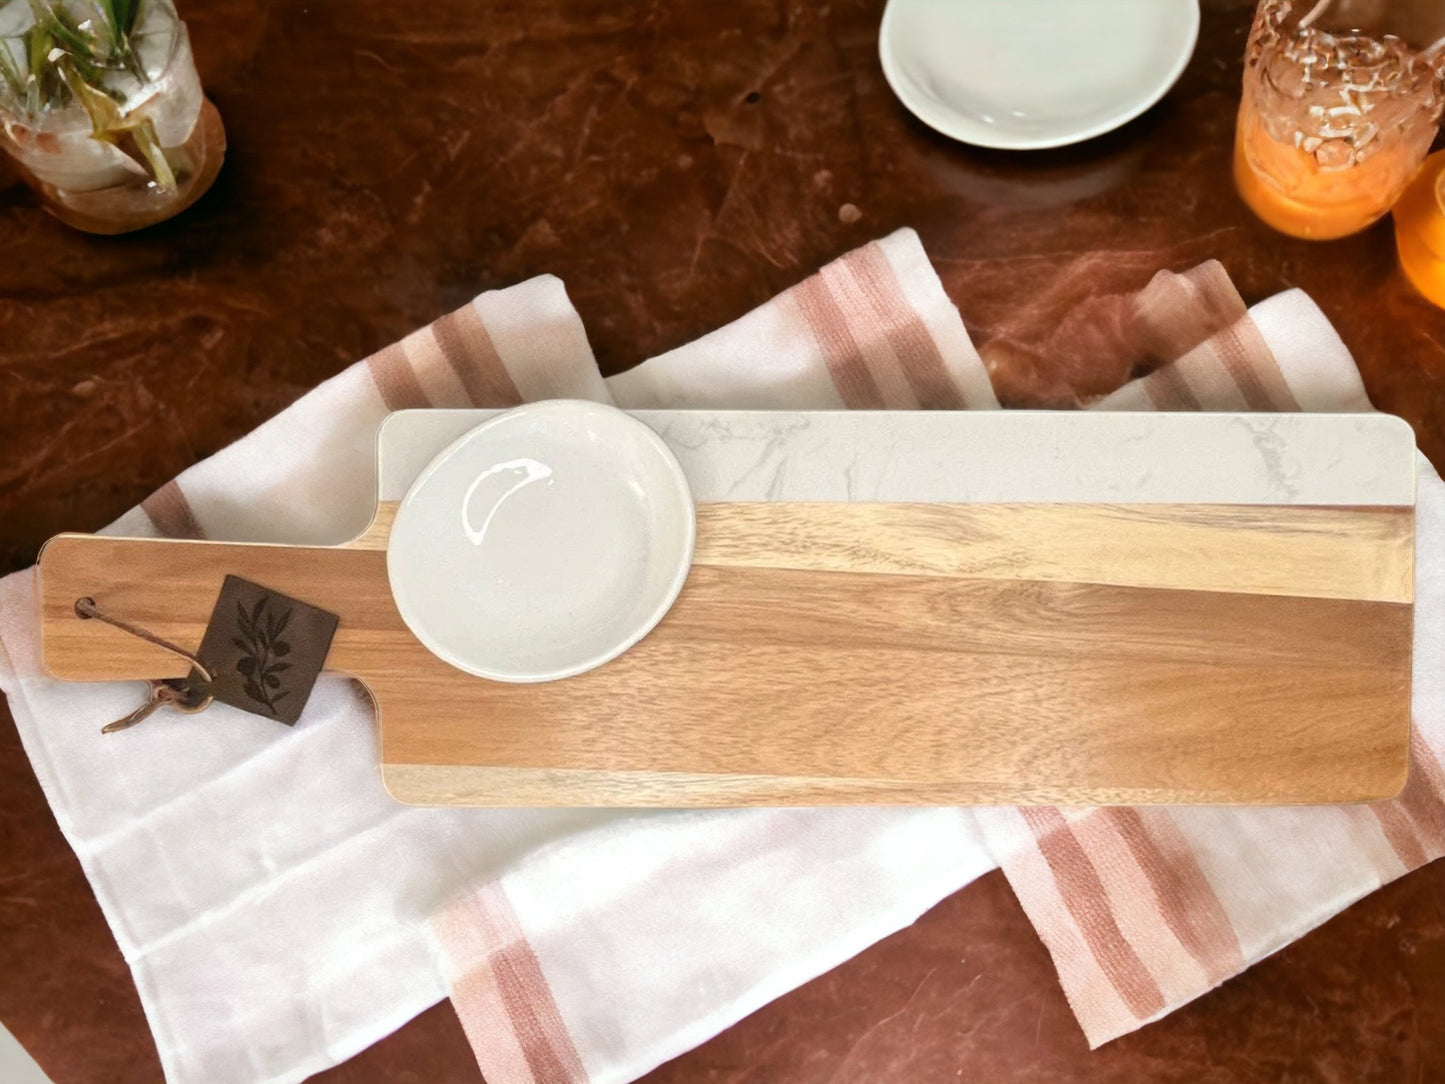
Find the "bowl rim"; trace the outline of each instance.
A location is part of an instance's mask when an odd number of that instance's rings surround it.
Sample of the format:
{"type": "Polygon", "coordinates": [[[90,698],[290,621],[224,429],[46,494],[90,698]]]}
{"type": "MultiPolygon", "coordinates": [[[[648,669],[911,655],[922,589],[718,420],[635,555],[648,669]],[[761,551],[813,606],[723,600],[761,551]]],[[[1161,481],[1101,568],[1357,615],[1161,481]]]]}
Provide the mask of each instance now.
{"type": "MultiPolygon", "coordinates": [[[[679,517],[666,521],[673,526],[682,523],[682,538],[673,555],[674,568],[655,604],[645,611],[604,647],[563,666],[530,669],[483,667],[461,659],[413,625],[397,592],[390,535],[387,548],[387,574],[394,604],[408,630],[431,653],[459,670],[485,679],[512,684],[531,684],[564,679],[595,669],[624,653],[653,630],[674,605],[691,570],[696,540],[696,507],[686,475],[671,448],[650,426],[617,407],[585,399],[549,399],[523,404],[488,419],[464,432],[433,457],[408,488],[398,505],[391,531],[393,535],[402,519],[408,502],[433,473],[462,446],[486,431],[515,423],[519,417],[555,414],[565,419],[601,419],[616,431],[627,431],[657,456],[676,502],[679,517]]],[[[648,537],[651,544],[661,532],[655,531],[648,537]]]]}

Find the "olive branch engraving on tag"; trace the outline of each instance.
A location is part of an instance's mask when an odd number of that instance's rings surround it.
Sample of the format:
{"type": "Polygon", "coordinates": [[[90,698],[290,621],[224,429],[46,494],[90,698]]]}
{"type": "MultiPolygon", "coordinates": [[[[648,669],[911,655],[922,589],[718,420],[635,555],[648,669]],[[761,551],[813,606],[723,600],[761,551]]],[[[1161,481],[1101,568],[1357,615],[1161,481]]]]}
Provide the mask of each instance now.
{"type": "Polygon", "coordinates": [[[282,637],[293,611],[288,607],[278,615],[270,606],[272,600],[270,595],[262,595],[253,605],[249,614],[241,603],[237,602],[237,626],[241,632],[232,641],[243,653],[234,666],[244,679],[243,690],[248,697],[264,706],[273,716],[278,714],[276,706],[291,693],[283,687],[286,681],[281,675],[291,668],[291,663],[282,660],[291,652],[291,644],[282,637]]]}
{"type": "Polygon", "coordinates": [[[217,702],[289,725],[296,725],[323,668],[338,624],[338,616],[301,600],[234,575],[226,575],[197,656],[214,679],[210,691],[217,702]]]}

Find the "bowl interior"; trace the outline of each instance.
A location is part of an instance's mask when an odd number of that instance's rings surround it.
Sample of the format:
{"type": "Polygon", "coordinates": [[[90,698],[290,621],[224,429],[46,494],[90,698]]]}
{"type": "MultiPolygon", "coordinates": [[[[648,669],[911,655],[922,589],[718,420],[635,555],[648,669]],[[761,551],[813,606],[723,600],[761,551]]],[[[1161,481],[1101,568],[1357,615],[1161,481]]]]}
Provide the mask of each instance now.
{"type": "Polygon", "coordinates": [[[652,430],[619,410],[587,402],[553,401],[520,408],[473,429],[438,456],[418,478],[399,507],[388,544],[388,573],[398,610],[409,628],[433,653],[468,673],[503,681],[526,682],[566,677],[602,664],[636,642],[660,620],[677,596],[691,562],[695,515],[684,475],[672,454],[652,430]]]}

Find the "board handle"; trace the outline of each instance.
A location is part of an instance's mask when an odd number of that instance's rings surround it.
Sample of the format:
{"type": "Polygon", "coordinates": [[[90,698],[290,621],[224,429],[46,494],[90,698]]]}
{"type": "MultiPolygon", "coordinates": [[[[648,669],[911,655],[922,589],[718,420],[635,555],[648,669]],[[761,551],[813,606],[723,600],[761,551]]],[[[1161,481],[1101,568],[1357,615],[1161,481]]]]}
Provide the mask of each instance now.
{"type": "MultiPolygon", "coordinates": [[[[163,648],[97,620],[86,620],[76,613],[76,600],[91,597],[101,610],[192,652],[199,647],[225,577],[231,573],[341,616],[360,599],[369,598],[391,608],[384,551],[378,549],[294,546],[61,534],[46,543],[37,561],[42,663],[53,676],[66,680],[98,681],[185,677],[189,665],[163,648]]],[[[334,669],[339,643],[334,641],[327,667],[334,669]]]]}

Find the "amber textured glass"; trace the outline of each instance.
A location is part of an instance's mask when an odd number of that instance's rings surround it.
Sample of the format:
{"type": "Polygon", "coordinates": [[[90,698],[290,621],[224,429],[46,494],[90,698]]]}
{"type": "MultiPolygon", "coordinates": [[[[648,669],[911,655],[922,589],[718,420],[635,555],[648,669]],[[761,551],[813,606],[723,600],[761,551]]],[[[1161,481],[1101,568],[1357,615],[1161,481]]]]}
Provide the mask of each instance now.
{"type": "Polygon", "coordinates": [[[1388,212],[1412,177],[1433,141],[1442,106],[1442,65],[1445,61],[1445,37],[1445,6],[1431,0],[1321,0],[1313,6],[1293,0],[1261,0],[1249,35],[1235,145],[1234,176],[1241,197],[1262,220],[1280,231],[1301,238],[1327,240],[1358,232],[1388,212]]]}

